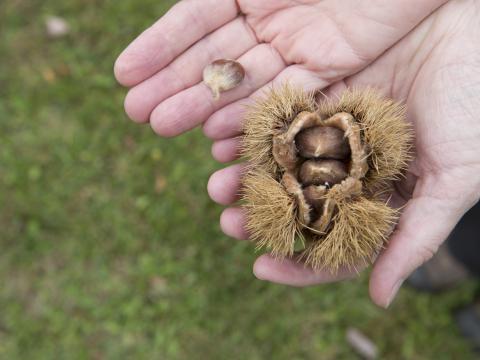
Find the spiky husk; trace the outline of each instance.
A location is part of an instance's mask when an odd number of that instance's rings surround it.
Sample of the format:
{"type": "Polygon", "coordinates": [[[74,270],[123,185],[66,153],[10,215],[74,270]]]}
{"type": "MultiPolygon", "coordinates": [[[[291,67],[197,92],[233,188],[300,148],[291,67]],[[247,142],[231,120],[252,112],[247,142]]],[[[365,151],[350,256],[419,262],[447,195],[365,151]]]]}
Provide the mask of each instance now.
{"type": "Polygon", "coordinates": [[[373,90],[346,90],[339,99],[324,100],[317,105],[312,94],[286,84],[278,89],[269,91],[265,98],[256,102],[247,114],[244,132],[242,151],[250,166],[244,181],[244,196],[247,221],[247,229],[258,246],[268,248],[275,256],[282,257],[291,256],[294,252],[295,240],[300,238],[307,244],[300,258],[315,269],[327,269],[335,273],[340,267],[356,267],[371,260],[385,243],[398,218],[398,212],[387,205],[383,194],[391,189],[391,181],[399,178],[411,159],[412,133],[409,124],[404,121],[405,109],[393,101],[380,96],[373,90]],[[280,183],[280,170],[272,155],[272,138],[285,130],[301,111],[317,112],[326,118],[340,112],[351,113],[361,128],[363,140],[371,148],[368,160],[369,170],[363,180],[363,194],[352,198],[342,198],[333,192],[327,193],[326,197],[335,197],[337,210],[327,234],[317,235],[305,230],[298,218],[297,205],[280,183]]]}
{"type": "Polygon", "coordinates": [[[314,237],[310,239],[309,244],[302,255],[305,264],[317,269],[327,269],[335,273],[339,268],[358,268],[370,262],[374,256],[384,245],[398,217],[398,211],[377,200],[369,200],[363,196],[352,201],[341,201],[337,203],[337,212],[333,219],[334,225],[325,237],[314,237]]]}
{"type": "Polygon", "coordinates": [[[361,126],[364,142],[370,146],[370,155],[368,160],[369,170],[364,180],[365,189],[371,193],[383,190],[392,181],[398,179],[411,161],[412,139],[411,127],[405,120],[405,107],[398,104],[392,100],[382,97],[374,89],[354,89],[345,91],[338,99],[330,99],[320,102],[317,110],[321,115],[328,117],[339,112],[346,112],[351,114],[361,126]]]}
{"type": "Polygon", "coordinates": [[[245,174],[243,180],[243,198],[245,201],[244,210],[246,213],[247,221],[246,228],[249,233],[252,240],[256,242],[257,246],[269,249],[274,256],[289,256],[293,255],[296,238],[300,235],[299,223],[297,217],[297,205],[295,201],[285,190],[272,176],[263,170],[259,169],[250,171],[245,174]]]}
{"type": "Polygon", "coordinates": [[[315,111],[316,107],[315,99],[312,93],[308,93],[286,84],[277,89],[271,89],[264,99],[260,99],[251,106],[246,115],[244,127],[244,135],[242,150],[242,155],[249,160],[253,167],[259,167],[274,175],[278,170],[278,166],[272,156],[272,137],[277,134],[288,126],[298,113],[305,111],[315,111]]]}

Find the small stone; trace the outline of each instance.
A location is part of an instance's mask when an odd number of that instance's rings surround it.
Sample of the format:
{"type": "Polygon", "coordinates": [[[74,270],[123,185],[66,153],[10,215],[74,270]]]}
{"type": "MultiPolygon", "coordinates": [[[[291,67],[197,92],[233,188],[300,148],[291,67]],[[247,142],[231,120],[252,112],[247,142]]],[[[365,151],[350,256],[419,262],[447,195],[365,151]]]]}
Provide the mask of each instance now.
{"type": "Polygon", "coordinates": [[[55,16],[48,16],[45,22],[46,30],[47,35],[52,38],[58,38],[62,37],[66,35],[70,32],[70,27],[68,23],[63,18],[55,16]]]}
{"type": "Polygon", "coordinates": [[[348,328],[346,335],[346,339],[348,343],[358,355],[365,359],[370,360],[374,360],[378,358],[378,350],[376,345],[366,336],[357,329],[355,328],[348,328]]]}

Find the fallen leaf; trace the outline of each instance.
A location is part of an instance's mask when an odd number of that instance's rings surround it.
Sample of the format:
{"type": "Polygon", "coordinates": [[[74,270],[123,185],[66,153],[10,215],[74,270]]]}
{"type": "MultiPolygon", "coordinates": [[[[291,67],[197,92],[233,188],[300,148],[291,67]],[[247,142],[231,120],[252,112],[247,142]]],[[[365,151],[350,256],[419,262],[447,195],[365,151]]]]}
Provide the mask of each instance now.
{"type": "Polygon", "coordinates": [[[44,79],[47,83],[54,83],[56,79],[56,75],[54,71],[50,68],[47,68],[42,71],[42,75],[44,79]]]}
{"type": "Polygon", "coordinates": [[[155,179],[155,192],[157,193],[161,193],[165,188],[167,184],[167,182],[166,178],[161,175],[157,175],[155,179]]]}

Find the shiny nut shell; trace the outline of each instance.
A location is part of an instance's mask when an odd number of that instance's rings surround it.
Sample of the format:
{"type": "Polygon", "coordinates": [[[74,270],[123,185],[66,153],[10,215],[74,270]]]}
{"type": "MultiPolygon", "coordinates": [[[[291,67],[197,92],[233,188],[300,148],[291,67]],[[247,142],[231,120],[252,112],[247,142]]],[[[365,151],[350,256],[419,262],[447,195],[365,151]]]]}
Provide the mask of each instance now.
{"type": "Polygon", "coordinates": [[[339,183],[348,176],[346,165],[343,162],[335,160],[307,160],[302,165],[299,172],[299,177],[300,181],[304,186],[315,185],[323,185],[327,184],[331,186],[339,183]]]}
{"type": "Polygon", "coordinates": [[[347,140],[344,136],[344,132],[339,129],[332,127],[327,127],[319,126],[306,129],[300,132],[295,139],[297,148],[301,156],[307,158],[317,158],[346,159],[350,153],[350,149],[347,140]]]}

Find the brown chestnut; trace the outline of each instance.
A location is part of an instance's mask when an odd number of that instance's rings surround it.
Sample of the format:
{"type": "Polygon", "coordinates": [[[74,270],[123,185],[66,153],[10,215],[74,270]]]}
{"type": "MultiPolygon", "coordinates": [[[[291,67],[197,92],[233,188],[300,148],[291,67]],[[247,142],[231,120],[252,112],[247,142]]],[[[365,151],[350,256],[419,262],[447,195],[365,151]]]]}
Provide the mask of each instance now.
{"type": "Polygon", "coordinates": [[[342,130],[332,127],[318,126],[303,130],[295,137],[296,146],[300,155],[306,158],[317,158],[346,159],[350,153],[350,148],[342,130]]]}
{"type": "Polygon", "coordinates": [[[336,160],[307,160],[302,165],[299,172],[299,180],[304,186],[313,185],[326,185],[331,186],[339,183],[348,176],[347,167],[343,162],[336,160]]]}
{"type": "Polygon", "coordinates": [[[203,73],[203,81],[212,91],[214,99],[218,99],[220,95],[220,92],[226,91],[237,87],[243,80],[245,76],[245,71],[241,64],[233,60],[229,60],[221,59],[222,60],[217,60],[205,67],[203,73]]]}

